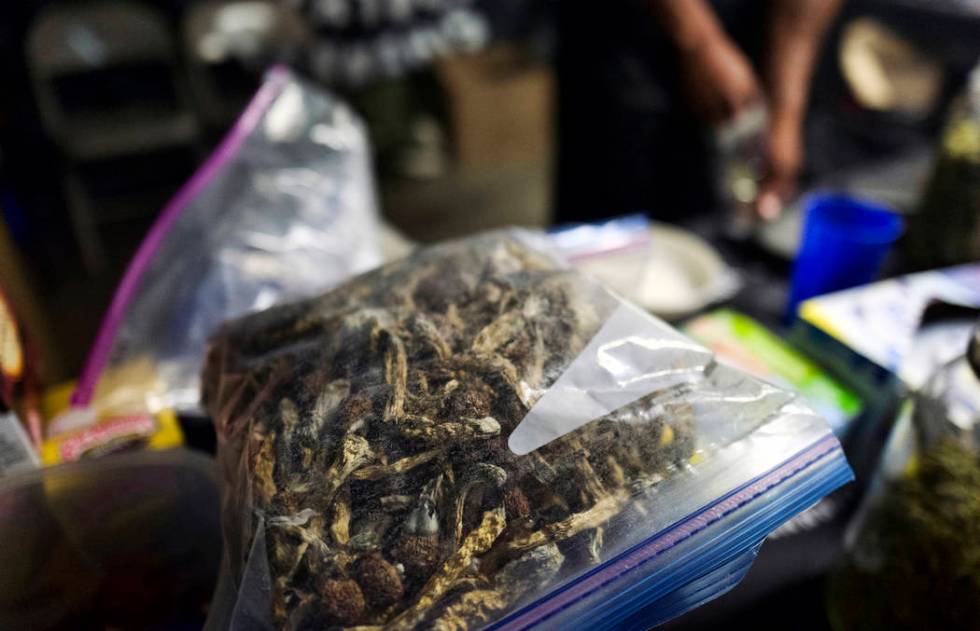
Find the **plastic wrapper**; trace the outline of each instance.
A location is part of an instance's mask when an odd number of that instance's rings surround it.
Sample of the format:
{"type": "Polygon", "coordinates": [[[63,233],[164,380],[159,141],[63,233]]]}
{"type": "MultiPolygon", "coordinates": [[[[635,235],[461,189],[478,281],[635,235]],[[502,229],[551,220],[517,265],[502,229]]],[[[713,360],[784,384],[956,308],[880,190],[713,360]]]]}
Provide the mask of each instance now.
{"type": "Polygon", "coordinates": [[[897,419],[869,493],[847,534],[848,553],[830,582],[830,618],[835,629],[975,629],[980,618],[980,323],[974,329],[966,354],[941,365],[915,395],[897,419]]]}
{"type": "Polygon", "coordinates": [[[198,384],[206,340],[222,321],[286,300],[315,295],[379,263],[378,222],[366,132],[352,110],[332,96],[301,81],[282,67],[269,72],[262,87],[222,144],[162,212],[131,263],[104,320],[73,399],[75,406],[90,405],[98,387],[97,398],[115,410],[174,408],[184,413],[199,410],[198,384]],[[126,375],[144,374],[148,363],[154,378],[126,379],[126,375]],[[104,380],[108,372],[121,373],[104,380]]]}
{"type": "Polygon", "coordinates": [[[765,533],[849,479],[851,473],[828,426],[791,394],[714,363],[711,353],[547,254],[532,235],[504,232],[437,245],[358,277],[322,297],[274,308],[230,324],[211,342],[202,393],[217,426],[223,483],[224,575],[209,621],[211,628],[326,628],[351,626],[459,629],[575,624],[598,628],[620,622],[655,602],[663,605],[643,623],[666,619],[729,588],[746,569],[765,533]],[[601,603],[600,618],[589,612],[601,603]]]}

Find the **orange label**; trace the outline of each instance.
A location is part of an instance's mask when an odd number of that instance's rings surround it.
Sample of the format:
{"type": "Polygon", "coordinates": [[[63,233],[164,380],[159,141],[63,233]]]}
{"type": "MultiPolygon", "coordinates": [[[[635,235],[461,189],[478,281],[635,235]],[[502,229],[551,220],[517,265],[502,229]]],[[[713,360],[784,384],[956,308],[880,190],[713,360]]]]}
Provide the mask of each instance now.
{"type": "Polygon", "coordinates": [[[14,319],[12,311],[4,299],[0,295],[0,370],[4,377],[12,381],[21,379],[24,367],[24,354],[20,339],[17,325],[14,319]]]}

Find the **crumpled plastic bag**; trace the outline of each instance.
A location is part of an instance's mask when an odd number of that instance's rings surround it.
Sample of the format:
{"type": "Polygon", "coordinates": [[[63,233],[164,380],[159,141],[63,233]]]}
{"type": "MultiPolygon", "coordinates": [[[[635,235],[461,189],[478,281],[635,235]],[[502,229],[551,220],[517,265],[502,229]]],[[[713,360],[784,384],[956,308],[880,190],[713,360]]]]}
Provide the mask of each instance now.
{"type": "Polygon", "coordinates": [[[224,320],[268,307],[281,301],[314,295],[380,263],[378,214],[366,131],[355,113],[339,99],[303,81],[282,67],[270,70],[262,87],[220,146],[163,211],[136,254],[119,287],[92,350],[72,401],[77,407],[91,404],[105,372],[115,373],[111,387],[99,388],[97,398],[114,411],[133,409],[154,412],[165,407],[191,413],[200,411],[198,384],[206,340],[224,320]],[[129,383],[125,376],[131,368],[150,361],[155,377],[152,383],[129,383]]]}

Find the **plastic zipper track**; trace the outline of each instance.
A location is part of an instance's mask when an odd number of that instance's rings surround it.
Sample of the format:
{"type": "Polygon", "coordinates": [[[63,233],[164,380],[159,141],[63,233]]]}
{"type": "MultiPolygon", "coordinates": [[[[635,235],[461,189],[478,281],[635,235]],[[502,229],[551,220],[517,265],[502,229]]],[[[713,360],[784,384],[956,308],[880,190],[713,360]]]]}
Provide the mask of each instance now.
{"type": "Polygon", "coordinates": [[[84,407],[90,403],[99,379],[109,360],[109,355],[127,309],[139,286],[139,282],[172,226],[190,204],[236,154],[248,136],[259,122],[267,109],[279,95],[291,76],[285,66],[276,66],[269,71],[266,82],[252,100],[218,147],[164,207],[131,260],[107,310],[71,398],[72,407],[84,407]]]}
{"type": "MultiPolygon", "coordinates": [[[[729,564],[761,545],[767,535],[794,516],[814,504],[827,494],[853,478],[842,452],[828,455],[828,459],[819,463],[790,491],[770,501],[747,507],[748,513],[740,518],[739,523],[731,524],[729,532],[717,535],[719,540],[684,553],[685,561],[681,561],[671,578],[681,575],[694,577],[679,586],[683,579],[676,579],[675,590],[683,589],[692,581],[698,580],[707,569],[709,573],[721,565],[729,564]]],[[[597,625],[589,625],[589,629],[600,629],[618,625],[605,625],[605,615],[622,620],[647,607],[651,609],[644,628],[663,623],[721,595],[735,586],[749,568],[749,562],[737,580],[719,580],[695,593],[671,603],[663,610],[656,609],[656,599],[670,599],[673,593],[668,586],[661,590],[662,595],[651,601],[651,594],[641,593],[618,606],[616,612],[609,614],[607,609],[603,608],[603,622],[597,625]]],[[[725,528],[725,523],[719,523],[719,527],[725,528]]],[[[750,556],[754,560],[754,551],[750,556]]]]}
{"type": "MultiPolygon", "coordinates": [[[[758,543],[775,528],[825,495],[854,478],[838,442],[831,434],[779,466],[747,483],[667,529],[626,551],[616,558],[488,627],[492,629],[526,629],[546,622],[622,579],[635,581],[609,599],[603,599],[601,614],[584,621],[580,615],[571,628],[608,629],[634,613],[719,567],[758,543]],[[650,563],[668,552],[679,555],[665,577],[666,568],[652,568],[646,576],[632,580],[634,573],[648,569],[650,563]],[[793,488],[760,502],[755,502],[782,484],[798,478],[798,482],[793,488]],[[713,532],[710,538],[694,536],[709,529],[714,530],[735,513],[734,521],[725,532],[713,532]]],[[[702,594],[698,603],[710,599],[702,594]]]]}

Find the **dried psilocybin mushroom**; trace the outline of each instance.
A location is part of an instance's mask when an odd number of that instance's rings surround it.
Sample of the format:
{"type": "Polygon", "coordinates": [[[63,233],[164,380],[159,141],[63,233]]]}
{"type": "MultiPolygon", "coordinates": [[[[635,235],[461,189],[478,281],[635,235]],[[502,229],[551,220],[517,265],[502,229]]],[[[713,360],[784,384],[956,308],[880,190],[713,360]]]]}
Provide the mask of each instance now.
{"type": "Polygon", "coordinates": [[[528,499],[520,487],[515,485],[504,489],[502,493],[503,497],[503,503],[510,523],[518,523],[530,517],[532,512],[528,499]]]}
{"type": "Polygon", "coordinates": [[[442,547],[438,538],[432,535],[412,534],[405,534],[395,545],[392,551],[393,556],[412,572],[417,575],[423,576],[432,571],[438,564],[442,555],[442,547]]]}
{"type": "Polygon", "coordinates": [[[365,610],[365,603],[364,596],[357,582],[349,579],[328,579],[321,581],[319,592],[322,599],[323,609],[329,618],[342,624],[352,624],[361,618],[365,610]]]}
{"type": "Polygon", "coordinates": [[[404,594],[402,579],[396,567],[386,560],[378,553],[370,553],[360,557],[352,567],[353,575],[360,586],[367,600],[372,606],[379,607],[390,605],[400,600],[404,594]]]}
{"type": "Polygon", "coordinates": [[[483,625],[579,571],[620,551],[623,514],[646,510],[642,497],[694,453],[693,411],[681,404],[661,405],[655,392],[520,457],[508,448],[508,437],[602,326],[610,308],[592,284],[509,236],[495,235],[424,250],[355,279],[323,297],[261,313],[230,325],[212,342],[203,393],[223,440],[219,456],[229,477],[228,523],[250,508],[253,521],[230,535],[236,567],[246,567],[254,537],[265,536],[273,595],[273,624],[280,628],[334,627],[474,629],[483,625]]]}
{"type": "Polygon", "coordinates": [[[440,475],[428,482],[421,492],[414,506],[407,514],[401,528],[401,532],[392,549],[392,556],[403,564],[414,576],[427,576],[437,565],[442,557],[443,546],[438,509],[439,499],[443,489],[444,477],[440,475]]]}
{"type": "Polygon", "coordinates": [[[391,629],[412,629],[421,622],[431,607],[440,601],[455,585],[462,574],[470,568],[474,559],[488,550],[503,530],[506,524],[502,509],[498,509],[485,513],[481,522],[461,543],[459,547],[433,575],[425,584],[414,604],[389,623],[391,629]]]}
{"type": "Polygon", "coordinates": [[[454,505],[453,519],[452,541],[457,542],[462,540],[464,521],[464,511],[471,491],[483,485],[488,485],[497,490],[507,481],[507,472],[498,466],[486,463],[478,463],[467,471],[457,490],[454,505]]]}

